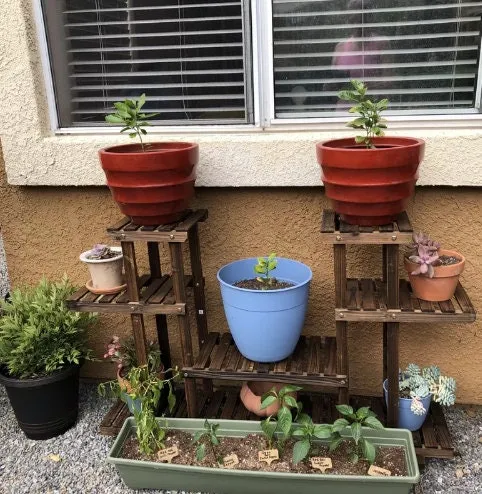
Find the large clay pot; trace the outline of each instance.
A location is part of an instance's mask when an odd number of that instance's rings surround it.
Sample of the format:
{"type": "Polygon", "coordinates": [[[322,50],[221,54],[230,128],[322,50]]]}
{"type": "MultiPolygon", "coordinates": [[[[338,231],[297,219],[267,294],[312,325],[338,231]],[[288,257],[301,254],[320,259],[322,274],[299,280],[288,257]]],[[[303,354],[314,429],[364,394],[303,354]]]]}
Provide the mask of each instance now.
{"type": "MultiPolygon", "coordinates": [[[[260,417],[265,417],[276,414],[278,411],[280,406],[278,402],[276,402],[264,409],[261,409],[261,399],[264,394],[274,388],[278,391],[284,386],[284,384],[265,381],[252,381],[250,382],[244,382],[240,392],[240,399],[246,409],[260,417]]],[[[290,393],[296,400],[297,397],[297,393],[290,393]]]]}
{"type": "Polygon", "coordinates": [[[107,179],[107,183],[115,200],[123,213],[131,217],[133,222],[140,225],[155,225],[175,222],[181,218],[188,207],[191,199],[194,194],[194,187],[196,176],[196,167],[199,157],[199,148],[197,144],[180,142],[145,143],[145,151],[143,152],[140,144],[132,144],[109,147],[99,151],[99,158],[107,179]]]}
{"type": "Polygon", "coordinates": [[[380,137],[372,139],[376,148],[368,149],[362,145],[358,145],[353,138],[338,139],[316,144],[317,159],[322,168],[322,178],[326,194],[332,201],[334,208],[345,222],[365,226],[380,225],[389,223],[396,219],[397,215],[405,210],[408,200],[413,194],[418,175],[418,167],[423,159],[425,144],[423,140],[403,137],[380,137]]]}
{"type": "Polygon", "coordinates": [[[450,300],[453,296],[459,279],[459,275],[463,272],[465,265],[465,257],[455,251],[440,249],[438,252],[439,256],[445,255],[460,258],[461,262],[452,265],[444,266],[434,266],[434,275],[432,279],[425,275],[412,275],[411,273],[416,270],[419,265],[410,261],[408,258],[404,258],[404,263],[414,295],[418,298],[423,300],[435,302],[450,300]]]}

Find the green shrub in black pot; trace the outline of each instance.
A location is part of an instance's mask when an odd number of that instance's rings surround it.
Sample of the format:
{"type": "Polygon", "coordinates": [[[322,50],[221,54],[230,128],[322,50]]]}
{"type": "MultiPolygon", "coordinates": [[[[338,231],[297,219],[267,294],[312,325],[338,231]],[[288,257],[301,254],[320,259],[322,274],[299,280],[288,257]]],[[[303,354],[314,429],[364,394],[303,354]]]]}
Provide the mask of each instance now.
{"type": "Polygon", "coordinates": [[[30,439],[47,439],[63,433],[75,423],[78,413],[78,394],[79,372],[82,362],[91,355],[87,347],[87,330],[95,317],[89,314],[69,311],[65,304],[66,298],[73,293],[74,289],[65,276],[60,282],[50,282],[44,278],[36,287],[14,290],[8,302],[1,301],[0,334],[0,383],[4,385],[20,427],[30,439]]]}

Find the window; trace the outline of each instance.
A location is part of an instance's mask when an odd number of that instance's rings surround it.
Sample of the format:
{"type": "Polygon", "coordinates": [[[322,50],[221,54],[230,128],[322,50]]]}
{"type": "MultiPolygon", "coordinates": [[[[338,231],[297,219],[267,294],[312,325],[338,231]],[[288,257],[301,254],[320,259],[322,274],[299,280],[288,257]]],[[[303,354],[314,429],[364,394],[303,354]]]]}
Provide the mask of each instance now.
{"type": "Polygon", "coordinates": [[[247,123],[252,122],[252,102],[247,59],[250,52],[249,18],[241,0],[161,0],[41,0],[47,32],[60,127],[104,125],[104,115],[110,111],[113,102],[146,93],[149,99],[145,107],[147,112],[160,112],[164,120],[156,120],[158,124],[247,123]]]}
{"type": "Polygon", "coordinates": [[[268,113],[277,122],[298,120],[303,122],[338,115],[349,106],[338,101],[337,94],[353,77],[365,80],[373,97],[390,99],[390,113],[403,115],[473,113],[480,111],[480,62],[482,1],[453,0],[68,0],[40,0],[42,7],[47,36],[59,127],[104,125],[104,116],[111,108],[113,102],[145,92],[148,97],[147,111],[160,112],[162,119],[154,122],[161,125],[218,124],[254,124],[254,114],[268,113]],[[262,87],[253,87],[253,79],[262,81],[262,87]],[[257,67],[259,77],[254,77],[252,67],[257,67]],[[251,9],[259,14],[251,19],[251,9]],[[260,102],[256,109],[253,102],[260,102]]]}

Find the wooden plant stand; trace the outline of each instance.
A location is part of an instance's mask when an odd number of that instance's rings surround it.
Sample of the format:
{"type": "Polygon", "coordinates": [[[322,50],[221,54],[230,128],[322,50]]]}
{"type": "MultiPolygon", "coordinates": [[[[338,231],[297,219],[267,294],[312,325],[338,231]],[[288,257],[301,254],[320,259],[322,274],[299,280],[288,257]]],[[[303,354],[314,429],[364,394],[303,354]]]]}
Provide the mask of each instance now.
{"type": "MultiPolygon", "coordinates": [[[[124,257],[124,265],[127,287],[125,291],[114,295],[95,295],[83,287],[68,299],[67,304],[70,309],[77,311],[130,314],[137,357],[140,365],[147,364],[147,349],[144,322],[144,316],[150,314],[155,316],[158,339],[164,365],[166,369],[171,368],[171,358],[166,316],[174,314],[177,318],[181,344],[183,366],[192,366],[194,362],[191,334],[189,324],[186,291],[187,286],[193,286],[198,339],[200,347],[206,342],[207,330],[203,276],[198,231],[198,223],[206,220],[208,212],[204,209],[188,212],[180,221],[168,225],[146,226],[135,225],[127,217],[107,229],[107,233],[114,239],[120,241],[124,257]],[[136,261],[135,245],[137,241],[147,242],[150,273],[139,276],[136,261]],[[159,253],[159,243],[167,243],[169,248],[171,264],[169,273],[162,274],[159,253]],[[184,275],[183,245],[188,241],[192,274],[184,275]]],[[[185,392],[187,407],[190,416],[197,415],[196,393],[194,380],[185,380],[185,392]]],[[[105,418],[112,422],[112,417],[120,422],[121,407],[117,402],[105,418]]],[[[205,389],[208,394],[212,392],[211,383],[205,383],[205,389]]]]}

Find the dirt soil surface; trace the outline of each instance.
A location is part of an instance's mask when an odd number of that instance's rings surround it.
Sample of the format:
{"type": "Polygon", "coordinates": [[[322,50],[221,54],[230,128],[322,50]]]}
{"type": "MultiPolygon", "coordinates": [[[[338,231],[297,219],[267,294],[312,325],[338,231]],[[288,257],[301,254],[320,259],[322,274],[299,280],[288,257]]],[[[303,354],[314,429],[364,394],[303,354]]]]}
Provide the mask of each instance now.
{"type": "Polygon", "coordinates": [[[240,280],[232,285],[234,286],[247,289],[264,291],[265,290],[274,290],[288,288],[295,286],[295,284],[288,282],[280,281],[275,278],[271,278],[269,283],[261,281],[255,278],[250,279],[240,280]]]}

